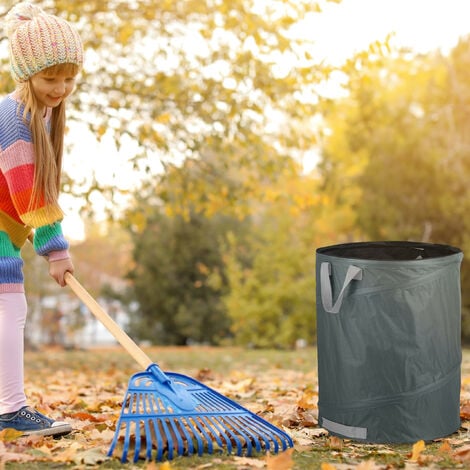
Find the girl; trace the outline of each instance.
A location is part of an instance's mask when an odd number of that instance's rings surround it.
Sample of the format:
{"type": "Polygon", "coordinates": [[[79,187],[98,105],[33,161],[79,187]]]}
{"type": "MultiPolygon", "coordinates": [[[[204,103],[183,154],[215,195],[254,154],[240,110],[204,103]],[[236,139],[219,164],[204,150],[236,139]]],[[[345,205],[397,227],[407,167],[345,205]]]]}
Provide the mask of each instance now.
{"type": "Polygon", "coordinates": [[[0,429],[13,428],[26,434],[61,435],[69,433],[72,427],[67,423],[56,421],[27,406],[23,380],[23,348],[26,307],[20,250],[28,238],[32,240],[35,251],[48,260],[50,274],[60,286],[65,286],[64,274],[74,270],[68,251],[68,243],[63,236],[60,222],[63,215],[58,203],[65,122],[65,99],[74,90],[75,78],[83,63],[83,50],[81,41],[75,29],[63,19],[47,14],[38,7],[26,2],[20,2],[5,17],[6,31],[9,41],[11,73],[17,84],[16,90],[0,102],[0,429]]]}

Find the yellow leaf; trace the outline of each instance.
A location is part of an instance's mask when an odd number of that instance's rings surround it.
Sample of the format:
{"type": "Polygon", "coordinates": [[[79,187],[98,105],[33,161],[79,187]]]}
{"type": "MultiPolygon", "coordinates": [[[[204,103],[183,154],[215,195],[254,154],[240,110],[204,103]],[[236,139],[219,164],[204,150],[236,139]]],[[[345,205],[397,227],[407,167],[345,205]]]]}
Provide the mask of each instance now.
{"type": "Polygon", "coordinates": [[[318,394],[315,392],[311,390],[306,390],[300,398],[297,403],[297,406],[303,410],[307,410],[314,409],[317,407],[318,394]]]}
{"type": "Polygon", "coordinates": [[[107,130],[107,126],[103,124],[96,129],[96,135],[99,140],[102,136],[103,137],[107,130]]]}
{"type": "Polygon", "coordinates": [[[420,440],[414,444],[412,448],[412,452],[411,461],[416,462],[417,462],[421,454],[424,450],[425,448],[425,444],[423,440],[420,440]]]}
{"type": "Polygon", "coordinates": [[[14,429],[8,428],[1,430],[0,433],[0,441],[8,442],[13,441],[22,436],[24,434],[20,431],[18,431],[14,429]]]}
{"type": "MultiPolygon", "coordinates": [[[[173,468],[170,463],[171,462],[165,462],[159,466],[158,469],[159,470],[171,470],[173,468]]],[[[150,468],[152,468],[151,466],[150,468]]]]}
{"type": "Polygon", "coordinates": [[[129,24],[125,24],[119,31],[119,39],[122,44],[127,44],[134,33],[134,28],[129,24]]]}
{"type": "Polygon", "coordinates": [[[59,452],[54,452],[52,459],[55,462],[73,462],[77,454],[77,451],[82,449],[83,445],[78,442],[72,442],[66,449],[59,452]]]}
{"type": "Polygon", "coordinates": [[[266,456],[266,465],[268,470],[290,470],[293,468],[294,464],[292,457],[293,449],[291,448],[275,456],[272,456],[268,453],[266,456]]]}
{"type": "Polygon", "coordinates": [[[171,117],[171,114],[167,112],[167,113],[160,114],[156,119],[156,121],[162,124],[166,124],[170,121],[171,117]]]}
{"type": "Polygon", "coordinates": [[[321,465],[321,470],[336,470],[336,467],[334,465],[324,462],[322,462],[321,465]]]}

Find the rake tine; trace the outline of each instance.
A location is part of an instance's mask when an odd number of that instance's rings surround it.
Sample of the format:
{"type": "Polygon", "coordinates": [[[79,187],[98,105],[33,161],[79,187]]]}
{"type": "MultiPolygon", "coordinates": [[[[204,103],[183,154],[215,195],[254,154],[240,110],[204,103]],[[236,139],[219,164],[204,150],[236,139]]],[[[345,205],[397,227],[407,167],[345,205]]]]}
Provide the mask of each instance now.
{"type": "Polygon", "coordinates": [[[140,438],[141,434],[140,429],[141,424],[140,420],[138,420],[133,422],[133,426],[130,428],[134,430],[131,432],[129,442],[133,447],[133,461],[134,463],[138,461],[140,453],[140,443],[141,439],[140,438]]]}
{"type": "MultiPolygon", "coordinates": [[[[261,431],[259,431],[262,436],[268,435],[271,439],[272,443],[274,447],[273,452],[276,453],[280,450],[286,450],[287,448],[292,446],[292,441],[288,440],[291,439],[285,433],[281,432],[276,428],[267,422],[261,422],[255,421],[254,426],[261,431]]],[[[267,445],[267,450],[271,450],[271,446],[268,440],[267,445]]]]}
{"type": "MultiPolygon", "coordinates": [[[[204,443],[200,436],[201,432],[197,429],[194,426],[193,421],[192,419],[188,419],[186,420],[187,426],[189,426],[190,427],[192,434],[197,442],[197,452],[199,456],[202,456],[204,448],[204,443]]],[[[209,444],[211,451],[210,449],[209,453],[212,453],[212,442],[208,442],[208,446],[209,444]]]]}
{"type": "Polygon", "coordinates": [[[247,419],[246,421],[246,425],[257,437],[257,439],[261,438],[265,445],[265,450],[270,452],[272,444],[274,447],[274,453],[278,453],[279,447],[277,437],[268,432],[267,428],[265,429],[257,422],[253,420],[247,419]],[[268,437],[265,435],[268,434],[268,437]]]}
{"type": "Polygon", "coordinates": [[[131,423],[128,423],[125,428],[125,433],[124,446],[122,459],[124,459],[124,461],[127,461],[127,456],[129,448],[130,442],[130,437],[131,423]]]}
{"type": "MultiPolygon", "coordinates": [[[[207,450],[210,455],[215,451],[213,442],[216,441],[218,446],[222,448],[223,444],[219,437],[210,426],[206,421],[204,416],[201,416],[194,420],[194,425],[196,429],[196,433],[199,439],[203,436],[207,445],[207,450]]],[[[204,452],[204,443],[203,441],[201,448],[204,452]]]]}
{"type": "Polygon", "coordinates": [[[236,424],[239,428],[241,426],[247,432],[249,436],[249,441],[254,447],[256,452],[260,452],[263,450],[270,450],[270,442],[263,434],[259,432],[259,428],[257,426],[253,426],[251,420],[240,417],[239,420],[237,418],[236,424]]]}
{"type": "Polygon", "coordinates": [[[194,445],[192,433],[191,434],[188,430],[187,420],[183,417],[179,417],[178,420],[178,424],[184,434],[186,438],[187,446],[186,450],[187,450],[188,455],[190,455],[194,454],[194,445]]]}
{"type": "Polygon", "coordinates": [[[152,438],[150,430],[149,420],[144,420],[144,424],[146,435],[146,459],[151,462],[152,456],[152,438]]]}
{"type": "Polygon", "coordinates": [[[210,416],[206,416],[203,420],[209,430],[211,436],[214,438],[221,449],[225,446],[221,438],[222,435],[226,443],[229,455],[232,451],[232,442],[227,437],[223,430],[219,429],[218,424],[213,423],[210,416]],[[215,432],[213,431],[215,427],[215,432]]]}
{"type": "Polygon", "coordinates": [[[239,435],[243,437],[244,442],[247,447],[247,455],[250,456],[252,451],[252,444],[250,440],[247,436],[239,426],[233,425],[230,417],[226,417],[227,424],[232,424],[230,428],[222,422],[221,423],[224,427],[233,437],[237,444],[237,455],[242,455],[243,451],[242,441],[240,440],[239,435]],[[233,428],[237,429],[238,434],[234,433],[233,428]]]}
{"type": "MultiPolygon", "coordinates": [[[[134,457],[133,459],[134,463],[138,461],[140,452],[141,444],[141,424],[140,420],[139,420],[135,422],[135,436],[134,453],[134,457]]],[[[135,411],[138,413],[140,409],[139,404],[141,397],[141,395],[136,393],[135,395],[134,393],[135,399],[135,411]]]]}
{"type": "MultiPolygon", "coordinates": [[[[202,418],[194,421],[194,425],[196,429],[196,435],[198,436],[198,440],[202,438],[200,438],[201,433],[202,435],[206,440],[209,454],[212,454],[214,450],[213,447],[213,441],[212,437],[208,434],[205,428],[205,426],[201,425],[202,418]]],[[[202,440],[201,439],[201,444],[200,451],[199,455],[202,455],[204,449],[204,445],[202,440]]]]}
{"type": "MultiPolygon", "coordinates": [[[[255,450],[259,452],[261,450],[261,446],[257,436],[251,433],[249,427],[244,427],[239,424],[236,419],[230,418],[232,417],[227,417],[227,421],[231,424],[232,428],[236,429],[240,434],[244,437],[247,448],[246,454],[250,457],[252,453],[253,443],[255,443],[255,450]],[[248,435],[244,433],[247,431],[248,435]]],[[[241,456],[241,450],[239,454],[241,456]]]]}
{"type": "Polygon", "coordinates": [[[241,418],[241,423],[247,431],[249,431],[252,439],[256,444],[256,451],[261,451],[262,447],[260,442],[260,438],[264,443],[264,447],[267,451],[271,449],[271,441],[273,442],[275,451],[279,450],[278,449],[278,445],[275,437],[270,434],[269,435],[270,440],[266,437],[260,424],[253,420],[241,418]]]}
{"type": "Polygon", "coordinates": [[[133,462],[135,463],[138,461],[140,453],[141,443],[141,434],[140,430],[141,426],[141,422],[137,421],[136,423],[135,421],[135,435],[134,437],[135,441],[134,448],[134,453],[133,462]]]}
{"type": "Polygon", "coordinates": [[[151,420],[154,427],[155,435],[157,439],[157,461],[161,461],[163,457],[164,446],[163,445],[163,441],[161,437],[161,434],[158,429],[160,426],[160,419],[151,420]]]}
{"type": "MultiPolygon", "coordinates": [[[[143,420],[146,436],[145,434],[146,440],[146,458],[150,461],[152,457],[152,436],[150,426],[150,419],[145,419],[143,420]]],[[[154,411],[152,400],[153,396],[145,396],[144,394],[143,401],[144,413],[148,415],[148,413],[154,411]]]]}
{"type": "Polygon", "coordinates": [[[232,443],[232,439],[230,439],[230,435],[236,444],[237,448],[237,454],[240,455],[242,448],[242,444],[238,436],[232,433],[230,429],[226,427],[223,423],[219,423],[218,419],[215,417],[210,417],[209,419],[224,438],[226,442],[229,453],[231,453],[233,448],[232,443]]]}
{"type": "Polygon", "coordinates": [[[168,459],[171,460],[173,459],[173,453],[174,445],[173,438],[170,432],[169,431],[168,426],[166,422],[166,419],[164,419],[160,421],[160,423],[164,431],[164,435],[165,435],[167,439],[168,453],[168,459]]]}
{"type": "Polygon", "coordinates": [[[178,455],[183,455],[184,449],[184,444],[181,435],[177,426],[177,421],[176,423],[174,419],[171,419],[170,422],[171,427],[173,431],[173,434],[175,438],[177,446],[175,447],[177,450],[178,455]]]}
{"type": "MultiPolygon", "coordinates": [[[[160,431],[161,421],[158,417],[153,414],[154,418],[149,418],[150,423],[149,425],[150,429],[150,433],[152,433],[152,437],[156,439],[156,444],[157,460],[160,461],[163,456],[164,446],[165,444],[162,438],[162,434],[160,431]]],[[[155,398],[155,396],[153,396],[154,399],[152,403],[152,411],[156,407],[157,411],[161,414],[161,411],[159,403],[155,398]]],[[[153,445],[153,442],[151,438],[151,445],[153,445]]]]}
{"type": "Polygon", "coordinates": [[[109,448],[107,455],[109,457],[111,457],[113,453],[119,437],[120,425],[120,418],[119,418],[117,423],[115,433],[109,448]]]}

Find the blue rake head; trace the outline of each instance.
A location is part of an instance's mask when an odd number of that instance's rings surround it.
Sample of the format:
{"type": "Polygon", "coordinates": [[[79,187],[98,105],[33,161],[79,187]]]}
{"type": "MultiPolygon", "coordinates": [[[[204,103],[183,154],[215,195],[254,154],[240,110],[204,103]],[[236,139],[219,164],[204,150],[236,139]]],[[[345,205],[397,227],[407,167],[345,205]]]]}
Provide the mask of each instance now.
{"type": "Polygon", "coordinates": [[[138,373],[131,377],[108,456],[112,455],[119,441],[123,441],[122,462],[127,462],[129,456],[136,463],[140,457],[151,460],[161,461],[165,459],[171,460],[177,456],[183,456],[222,453],[251,456],[255,453],[265,452],[278,453],[294,446],[290,436],[262,418],[233,401],[192,378],[177,373],[163,373],[155,363],[144,372],[138,373]]]}

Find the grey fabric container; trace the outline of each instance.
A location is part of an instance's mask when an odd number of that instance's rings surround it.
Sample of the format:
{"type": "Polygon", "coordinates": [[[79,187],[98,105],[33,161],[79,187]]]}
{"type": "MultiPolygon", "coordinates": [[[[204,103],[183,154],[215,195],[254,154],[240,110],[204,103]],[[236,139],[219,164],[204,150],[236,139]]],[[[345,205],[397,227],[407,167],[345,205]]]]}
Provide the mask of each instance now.
{"type": "Polygon", "coordinates": [[[335,436],[373,443],[406,443],[443,437],[457,431],[460,426],[461,308],[460,267],[463,256],[460,250],[452,246],[409,242],[363,242],[338,245],[320,248],[316,252],[317,338],[319,394],[319,425],[335,436]]]}

